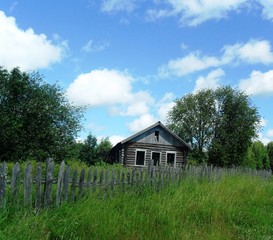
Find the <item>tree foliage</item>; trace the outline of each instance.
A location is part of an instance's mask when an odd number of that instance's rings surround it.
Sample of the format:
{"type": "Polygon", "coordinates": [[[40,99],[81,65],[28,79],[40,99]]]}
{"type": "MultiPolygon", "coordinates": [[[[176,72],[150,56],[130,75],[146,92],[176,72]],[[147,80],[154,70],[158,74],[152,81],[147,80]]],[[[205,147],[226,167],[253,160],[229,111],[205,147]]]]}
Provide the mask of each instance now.
{"type": "Polygon", "coordinates": [[[79,157],[80,160],[92,165],[98,162],[107,162],[107,159],[109,154],[112,147],[112,145],[108,138],[103,138],[98,144],[97,138],[93,135],[90,132],[89,134],[85,140],[80,150],[79,157]]]}
{"type": "Polygon", "coordinates": [[[168,127],[174,131],[178,135],[192,146],[193,150],[192,156],[200,161],[205,160],[205,153],[211,143],[213,135],[213,124],[214,120],[213,117],[215,113],[214,95],[212,90],[206,90],[198,92],[197,94],[189,94],[185,96],[180,99],[175,100],[175,105],[169,113],[168,120],[168,127]]]}
{"type": "Polygon", "coordinates": [[[42,78],[38,73],[28,73],[22,72],[17,68],[10,71],[0,68],[0,129],[0,161],[16,161],[28,159],[28,158],[43,159],[48,156],[53,157],[57,160],[64,159],[69,151],[69,149],[73,143],[77,132],[81,129],[82,108],[72,106],[66,99],[59,86],[45,83],[42,78]]]}
{"type": "Polygon", "coordinates": [[[259,127],[260,117],[256,108],[251,103],[249,97],[242,92],[228,86],[219,88],[215,90],[202,90],[194,94],[188,94],[181,98],[175,101],[175,105],[168,114],[168,126],[172,130],[193,147],[193,156],[200,161],[206,161],[218,166],[222,166],[241,165],[245,159],[247,152],[252,140],[255,136],[259,127]]]}
{"type": "Polygon", "coordinates": [[[272,171],[273,171],[273,141],[272,141],[268,143],[267,146],[267,151],[269,159],[270,166],[272,171]]]}
{"type": "Polygon", "coordinates": [[[215,165],[222,166],[241,165],[246,155],[248,148],[251,144],[254,137],[256,137],[259,127],[260,117],[256,108],[257,107],[252,106],[249,97],[242,92],[231,88],[232,87],[223,87],[215,90],[215,108],[216,110],[214,120],[214,136],[209,151],[209,162],[215,165]]]}

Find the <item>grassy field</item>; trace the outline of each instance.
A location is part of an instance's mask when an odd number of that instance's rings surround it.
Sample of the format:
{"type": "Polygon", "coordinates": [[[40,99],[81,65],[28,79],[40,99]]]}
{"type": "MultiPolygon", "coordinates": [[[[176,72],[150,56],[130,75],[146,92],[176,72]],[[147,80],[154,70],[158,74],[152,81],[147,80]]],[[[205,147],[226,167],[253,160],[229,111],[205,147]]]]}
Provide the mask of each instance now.
{"type": "Polygon", "coordinates": [[[96,196],[89,196],[74,204],[65,204],[57,209],[44,210],[38,214],[30,210],[6,208],[0,212],[0,239],[124,239],[273,239],[273,180],[267,180],[242,175],[240,176],[225,176],[220,181],[209,182],[205,180],[186,179],[178,186],[172,186],[158,193],[146,190],[140,191],[133,190],[125,193],[120,193],[112,197],[100,199],[96,196]]]}

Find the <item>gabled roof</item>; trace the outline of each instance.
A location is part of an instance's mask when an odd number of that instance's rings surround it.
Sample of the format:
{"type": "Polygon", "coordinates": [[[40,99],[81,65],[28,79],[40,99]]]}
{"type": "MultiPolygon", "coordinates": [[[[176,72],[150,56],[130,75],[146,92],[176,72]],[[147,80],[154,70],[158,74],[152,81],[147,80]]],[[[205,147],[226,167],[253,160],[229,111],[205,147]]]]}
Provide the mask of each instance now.
{"type": "Polygon", "coordinates": [[[176,139],[184,145],[190,149],[192,149],[190,145],[188,144],[177,135],[170,130],[166,127],[159,121],[158,122],[137,133],[125,139],[119,143],[117,144],[123,144],[130,141],[131,140],[152,129],[159,126],[162,128],[176,139]]]}

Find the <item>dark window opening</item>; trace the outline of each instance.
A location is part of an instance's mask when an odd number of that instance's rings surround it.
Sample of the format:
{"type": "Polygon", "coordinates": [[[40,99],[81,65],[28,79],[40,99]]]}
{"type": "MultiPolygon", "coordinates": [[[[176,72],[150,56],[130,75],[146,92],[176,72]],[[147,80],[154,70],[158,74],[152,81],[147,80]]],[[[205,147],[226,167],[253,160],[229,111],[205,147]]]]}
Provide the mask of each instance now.
{"type": "Polygon", "coordinates": [[[159,131],[155,131],[155,137],[158,142],[159,140],[159,131]]]}
{"type": "Polygon", "coordinates": [[[159,166],[160,164],[160,153],[158,152],[152,152],[152,158],[154,161],[154,166],[159,166]]]}
{"type": "Polygon", "coordinates": [[[144,165],[145,157],[145,151],[137,151],[136,158],[136,165],[144,165]]]}
{"type": "Polygon", "coordinates": [[[167,164],[173,166],[175,162],[175,153],[167,153],[167,164]]]}

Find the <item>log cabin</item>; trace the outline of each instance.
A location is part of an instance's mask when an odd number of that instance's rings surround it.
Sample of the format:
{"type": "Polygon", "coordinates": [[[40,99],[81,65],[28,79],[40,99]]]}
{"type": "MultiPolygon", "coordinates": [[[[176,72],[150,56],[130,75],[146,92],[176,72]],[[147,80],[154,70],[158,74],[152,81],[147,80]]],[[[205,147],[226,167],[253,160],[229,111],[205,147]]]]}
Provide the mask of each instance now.
{"type": "Polygon", "coordinates": [[[110,153],[110,158],[112,162],[120,163],[126,167],[147,167],[152,159],[155,166],[162,165],[164,166],[169,165],[174,167],[181,166],[187,162],[187,155],[191,147],[187,143],[174,133],[165,126],[159,121],[153,125],[127,138],[115,145],[112,149],[110,153]]]}

